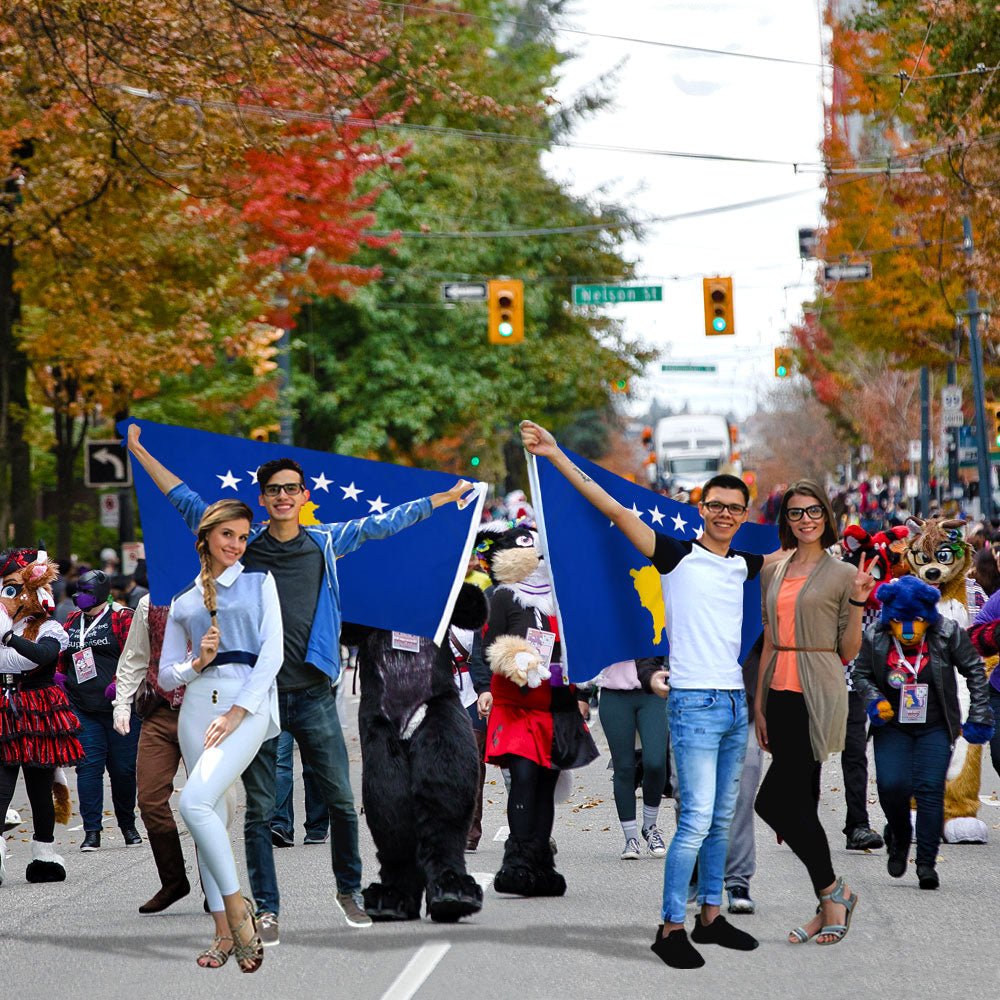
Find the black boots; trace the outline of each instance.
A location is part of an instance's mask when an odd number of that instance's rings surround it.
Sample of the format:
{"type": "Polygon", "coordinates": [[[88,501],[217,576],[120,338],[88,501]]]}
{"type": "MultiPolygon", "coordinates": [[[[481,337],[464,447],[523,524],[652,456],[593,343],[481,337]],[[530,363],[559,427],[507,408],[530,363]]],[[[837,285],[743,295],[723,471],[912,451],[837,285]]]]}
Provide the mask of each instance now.
{"type": "Polygon", "coordinates": [[[190,893],[190,886],[186,873],[185,862],[178,834],[176,830],[168,833],[159,833],[147,832],[148,838],[162,887],[146,902],[139,906],[139,913],[146,914],[161,912],[190,893]]]}
{"type": "Polygon", "coordinates": [[[548,837],[526,841],[510,835],[506,843],[503,864],[494,879],[494,888],[497,892],[531,897],[562,896],[566,890],[565,878],[555,870],[553,851],[548,837]]]}
{"type": "Polygon", "coordinates": [[[483,897],[483,890],[471,876],[453,870],[444,872],[428,885],[426,890],[427,912],[433,921],[438,922],[451,923],[480,911],[482,907],[483,897]]]}

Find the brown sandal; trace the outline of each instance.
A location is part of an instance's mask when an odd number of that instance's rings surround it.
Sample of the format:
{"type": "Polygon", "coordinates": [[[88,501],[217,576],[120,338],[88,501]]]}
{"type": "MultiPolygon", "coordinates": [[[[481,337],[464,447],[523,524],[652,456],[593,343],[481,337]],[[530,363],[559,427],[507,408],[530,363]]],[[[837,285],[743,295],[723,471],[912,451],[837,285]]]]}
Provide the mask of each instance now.
{"type": "Polygon", "coordinates": [[[202,968],[211,969],[217,969],[224,966],[232,953],[232,948],[229,952],[222,950],[221,945],[227,941],[235,943],[232,937],[216,936],[213,941],[213,945],[199,954],[196,959],[197,965],[202,968]]]}
{"type": "Polygon", "coordinates": [[[238,926],[230,927],[233,938],[233,948],[231,953],[243,973],[253,973],[261,967],[263,960],[263,944],[257,930],[257,924],[251,902],[244,897],[246,907],[245,916],[238,926]],[[252,937],[245,943],[241,943],[239,935],[249,920],[253,932],[252,937]]]}

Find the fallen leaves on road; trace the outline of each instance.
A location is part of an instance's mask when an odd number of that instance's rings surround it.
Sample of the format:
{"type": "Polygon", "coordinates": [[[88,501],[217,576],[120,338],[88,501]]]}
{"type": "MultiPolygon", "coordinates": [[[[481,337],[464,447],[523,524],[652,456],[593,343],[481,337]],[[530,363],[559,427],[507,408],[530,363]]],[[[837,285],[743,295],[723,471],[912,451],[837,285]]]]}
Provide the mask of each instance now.
{"type": "Polygon", "coordinates": [[[600,798],[591,798],[572,808],[572,813],[578,813],[584,810],[592,809],[602,804],[604,800],[600,798]]]}

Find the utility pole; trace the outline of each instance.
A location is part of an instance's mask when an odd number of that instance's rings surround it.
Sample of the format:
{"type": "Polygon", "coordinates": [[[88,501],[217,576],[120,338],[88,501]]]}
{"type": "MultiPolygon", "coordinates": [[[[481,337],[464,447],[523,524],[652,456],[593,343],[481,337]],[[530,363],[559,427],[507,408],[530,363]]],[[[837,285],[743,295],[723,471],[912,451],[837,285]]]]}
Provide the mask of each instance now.
{"type": "Polygon", "coordinates": [[[920,370],[920,403],[921,425],[920,475],[919,500],[921,517],[927,518],[930,507],[929,475],[930,457],[930,399],[929,370],[927,366],[922,366],[920,370]]]}
{"type": "MultiPolygon", "coordinates": [[[[976,418],[979,483],[979,494],[982,516],[988,521],[993,515],[992,477],[985,407],[984,367],[982,345],[978,328],[980,314],[977,291],[971,278],[967,293],[967,313],[969,326],[970,354],[976,418]]],[[[966,214],[963,218],[963,246],[967,259],[971,263],[974,252],[973,232],[970,218],[966,214]]]]}
{"type": "MultiPolygon", "coordinates": [[[[957,500],[961,494],[957,492],[959,485],[959,463],[958,459],[959,437],[959,432],[958,428],[953,427],[948,429],[948,471],[949,499],[957,500]]],[[[947,386],[957,386],[957,363],[953,360],[947,365],[947,386]]],[[[956,344],[956,357],[958,352],[956,344]]]]}

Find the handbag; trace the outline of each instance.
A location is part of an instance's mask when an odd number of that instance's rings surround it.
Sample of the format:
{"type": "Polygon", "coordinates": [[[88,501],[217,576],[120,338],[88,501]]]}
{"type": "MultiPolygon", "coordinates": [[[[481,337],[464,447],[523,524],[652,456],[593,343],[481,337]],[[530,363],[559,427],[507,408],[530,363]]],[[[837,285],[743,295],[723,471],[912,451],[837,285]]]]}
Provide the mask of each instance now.
{"type": "Polygon", "coordinates": [[[146,676],[140,682],[139,686],[133,698],[133,707],[136,714],[141,720],[146,720],[162,705],[168,704],[150,682],[146,676]]]}

